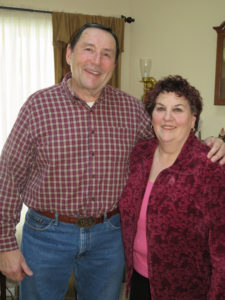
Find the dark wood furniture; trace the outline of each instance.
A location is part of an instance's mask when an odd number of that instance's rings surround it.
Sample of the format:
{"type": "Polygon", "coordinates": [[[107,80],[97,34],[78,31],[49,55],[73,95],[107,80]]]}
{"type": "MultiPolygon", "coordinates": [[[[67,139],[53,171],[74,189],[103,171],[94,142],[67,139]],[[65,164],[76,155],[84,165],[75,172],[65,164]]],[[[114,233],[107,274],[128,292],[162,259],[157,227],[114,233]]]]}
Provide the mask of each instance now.
{"type": "Polygon", "coordinates": [[[6,278],[0,271],[0,292],[1,290],[0,300],[6,300],[6,278]]]}
{"type": "Polygon", "coordinates": [[[213,27],[217,32],[217,46],[216,65],[215,88],[215,97],[214,104],[217,105],[225,105],[225,20],[220,26],[214,27],[213,27]]]}

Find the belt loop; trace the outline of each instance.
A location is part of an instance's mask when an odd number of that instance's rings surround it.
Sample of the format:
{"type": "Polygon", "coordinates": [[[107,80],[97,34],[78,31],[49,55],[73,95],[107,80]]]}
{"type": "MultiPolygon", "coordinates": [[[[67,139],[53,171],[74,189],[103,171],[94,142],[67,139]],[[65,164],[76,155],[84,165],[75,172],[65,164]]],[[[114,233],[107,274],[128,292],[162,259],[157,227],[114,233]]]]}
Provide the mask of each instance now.
{"type": "Polygon", "coordinates": [[[105,213],[104,216],[104,221],[108,220],[107,219],[107,213],[105,213]]]}
{"type": "Polygon", "coordinates": [[[59,223],[58,218],[58,213],[55,213],[55,217],[54,224],[56,226],[58,226],[58,221],[59,223]]]}

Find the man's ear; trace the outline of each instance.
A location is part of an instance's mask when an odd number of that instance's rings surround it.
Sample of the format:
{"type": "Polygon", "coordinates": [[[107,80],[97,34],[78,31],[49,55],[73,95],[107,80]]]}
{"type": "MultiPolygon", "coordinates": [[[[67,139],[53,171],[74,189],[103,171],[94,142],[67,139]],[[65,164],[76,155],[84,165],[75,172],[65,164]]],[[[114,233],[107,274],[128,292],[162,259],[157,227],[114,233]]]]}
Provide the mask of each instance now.
{"type": "Polygon", "coordinates": [[[71,64],[72,50],[70,44],[67,45],[66,56],[66,60],[68,64],[68,65],[72,65],[71,64]]]}

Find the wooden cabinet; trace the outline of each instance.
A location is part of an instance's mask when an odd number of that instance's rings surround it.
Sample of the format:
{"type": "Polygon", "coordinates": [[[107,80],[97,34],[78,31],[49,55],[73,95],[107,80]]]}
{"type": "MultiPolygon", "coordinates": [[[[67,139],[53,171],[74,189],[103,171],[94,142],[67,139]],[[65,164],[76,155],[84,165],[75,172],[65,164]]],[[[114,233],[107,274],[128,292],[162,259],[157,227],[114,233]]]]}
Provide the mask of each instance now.
{"type": "Polygon", "coordinates": [[[0,296],[0,300],[6,300],[6,278],[0,271],[0,289],[1,293],[0,296]]]}
{"type": "Polygon", "coordinates": [[[217,105],[225,105],[225,20],[220,26],[214,27],[213,27],[217,32],[217,45],[216,64],[215,87],[215,93],[214,104],[217,105]]]}

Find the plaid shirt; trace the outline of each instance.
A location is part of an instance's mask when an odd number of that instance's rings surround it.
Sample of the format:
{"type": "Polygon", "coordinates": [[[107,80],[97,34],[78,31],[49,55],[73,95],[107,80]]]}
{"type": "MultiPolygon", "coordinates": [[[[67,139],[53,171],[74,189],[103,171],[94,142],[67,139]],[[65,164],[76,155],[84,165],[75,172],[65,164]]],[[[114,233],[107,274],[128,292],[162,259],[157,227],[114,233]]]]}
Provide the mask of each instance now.
{"type": "Polygon", "coordinates": [[[138,140],[150,138],[152,134],[150,130],[150,120],[140,101],[121,91],[110,86],[104,88],[99,99],[90,107],[70,91],[67,82],[72,75],[68,73],[60,84],[37,92],[30,96],[22,108],[3,149],[0,161],[0,251],[5,251],[17,248],[15,236],[15,227],[19,220],[21,207],[23,202],[31,209],[54,212],[65,215],[74,216],[99,216],[117,207],[119,198],[125,186],[128,173],[130,153],[138,140]]]}

